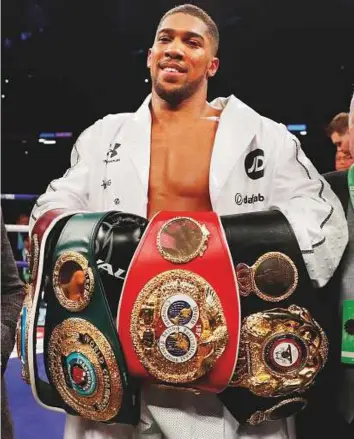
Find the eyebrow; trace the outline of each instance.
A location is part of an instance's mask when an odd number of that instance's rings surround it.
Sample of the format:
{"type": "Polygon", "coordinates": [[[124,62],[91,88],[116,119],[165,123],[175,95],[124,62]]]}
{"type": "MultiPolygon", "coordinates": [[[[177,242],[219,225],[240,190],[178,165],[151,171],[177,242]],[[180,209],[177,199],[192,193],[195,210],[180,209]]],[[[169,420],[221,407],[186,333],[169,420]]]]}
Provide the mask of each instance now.
{"type": "MultiPolygon", "coordinates": [[[[204,41],[204,37],[201,35],[195,32],[191,31],[182,31],[183,33],[189,37],[195,37],[200,39],[204,41]]],[[[169,28],[162,28],[164,29],[160,29],[157,34],[158,35],[165,32],[166,33],[175,33],[176,31],[175,29],[169,28]]]]}

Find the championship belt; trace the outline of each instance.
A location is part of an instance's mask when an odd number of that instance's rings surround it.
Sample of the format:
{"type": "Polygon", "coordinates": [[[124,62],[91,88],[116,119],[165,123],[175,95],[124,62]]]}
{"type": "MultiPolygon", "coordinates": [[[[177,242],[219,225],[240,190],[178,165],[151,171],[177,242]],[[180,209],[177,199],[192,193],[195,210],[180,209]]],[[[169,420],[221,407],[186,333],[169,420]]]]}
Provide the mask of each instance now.
{"type": "Polygon", "coordinates": [[[160,212],[151,220],[135,253],[124,284],[118,315],[118,330],[130,374],[141,379],[147,379],[164,386],[220,392],[227,387],[235,367],[239,343],[240,310],[236,279],[225,236],[218,216],[212,212],[182,213],[160,212]]]}
{"type": "Polygon", "coordinates": [[[49,401],[55,401],[55,395],[47,391],[46,384],[39,379],[36,355],[36,347],[37,343],[36,332],[38,317],[38,308],[42,292],[43,280],[43,273],[47,254],[52,242],[52,233],[53,229],[60,230],[73,212],[65,212],[60,209],[55,209],[48,212],[37,221],[33,229],[30,239],[31,244],[30,248],[29,265],[31,276],[30,282],[26,287],[26,294],[21,311],[17,326],[16,337],[17,352],[21,362],[21,374],[23,379],[32,386],[32,390],[35,398],[40,404],[46,406],[49,401]]]}
{"type": "Polygon", "coordinates": [[[240,290],[242,315],[241,334],[237,365],[229,387],[218,396],[239,422],[247,422],[254,426],[268,420],[275,420],[287,417],[300,411],[308,404],[315,379],[326,363],[328,352],[328,339],[322,327],[330,317],[323,312],[323,304],[312,286],[295,236],[287,220],[280,212],[273,211],[221,217],[231,253],[240,290]]]}
{"type": "MultiPolygon", "coordinates": [[[[110,257],[112,252],[112,241],[115,237],[108,231],[114,229],[116,218],[119,214],[122,221],[127,214],[108,213],[89,213],[73,215],[66,223],[65,227],[59,230],[54,238],[55,244],[48,258],[46,270],[49,279],[44,287],[47,306],[44,343],[44,363],[48,379],[47,392],[55,393],[56,399],[52,398],[46,405],[52,408],[60,408],[71,414],[97,421],[137,424],[140,417],[140,398],[136,383],[129,379],[114,322],[116,310],[110,308],[110,301],[105,292],[105,286],[99,273],[96,261],[97,257],[110,257]]],[[[119,291],[117,291],[115,301],[119,302],[119,291]]],[[[137,243],[129,246],[135,250],[137,243]]],[[[120,235],[120,242],[125,242],[120,235]]]]}
{"type": "MultiPolygon", "coordinates": [[[[50,378],[50,390],[55,389],[57,402],[48,405],[64,407],[69,413],[100,421],[137,422],[131,402],[125,402],[124,397],[136,396],[134,382],[127,382],[126,373],[159,386],[184,390],[216,392],[224,404],[240,423],[248,422],[253,425],[290,416],[308,405],[320,382],[325,385],[324,373],[320,373],[327,360],[328,343],[326,335],[330,318],[321,293],[312,287],[295,235],[285,217],[277,211],[219,217],[213,212],[181,213],[161,212],[152,219],[141,238],[146,221],[137,216],[120,213],[75,215],[68,220],[63,231],[61,223],[51,232],[52,242],[46,272],[54,275],[44,289],[48,303],[45,344],[47,374],[50,378]],[[106,376],[111,371],[121,378],[117,389],[106,376]],[[119,338],[113,324],[119,304],[117,323],[119,338]],[[124,352],[124,362],[119,342],[124,352]]],[[[31,365],[31,348],[28,359],[31,365]]],[[[31,314],[36,319],[35,309],[31,314]]]]}

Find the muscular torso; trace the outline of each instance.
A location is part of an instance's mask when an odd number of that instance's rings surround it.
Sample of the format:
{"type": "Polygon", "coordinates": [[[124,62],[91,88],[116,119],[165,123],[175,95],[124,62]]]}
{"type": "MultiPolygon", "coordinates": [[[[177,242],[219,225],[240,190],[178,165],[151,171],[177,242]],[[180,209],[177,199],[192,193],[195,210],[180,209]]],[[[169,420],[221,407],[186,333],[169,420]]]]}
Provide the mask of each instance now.
{"type": "Polygon", "coordinates": [[[152,125],[149,191],[148,218],[152,217],[155,213],[161,210],[186,211],[207,211],[212,210],[209,192],[209,174],[211,158],[218,121],[209,116],[219,116],[220,112],[212,109],[212,114],[198,120],[194,123],[182,124],[176,124],[172,123],[165,127],[158,124],[152,125]]]}

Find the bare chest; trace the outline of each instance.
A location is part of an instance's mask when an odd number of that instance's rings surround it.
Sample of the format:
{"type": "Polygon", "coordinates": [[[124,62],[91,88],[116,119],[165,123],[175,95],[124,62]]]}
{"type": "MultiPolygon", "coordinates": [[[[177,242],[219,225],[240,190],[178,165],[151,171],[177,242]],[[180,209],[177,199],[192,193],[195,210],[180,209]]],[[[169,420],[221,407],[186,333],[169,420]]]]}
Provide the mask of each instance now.
{"type": "Polygon", "coordinates": [[[200,123],[198,126],[184,129],[174,130],[170,130],[152,129],[151,147],[150,170],[149,188],[150,196],[167,194],[171,196],[200,197],[209,196],[209,176],[211,157],[216,133],[217,123],[209,121],[200,123]]]}

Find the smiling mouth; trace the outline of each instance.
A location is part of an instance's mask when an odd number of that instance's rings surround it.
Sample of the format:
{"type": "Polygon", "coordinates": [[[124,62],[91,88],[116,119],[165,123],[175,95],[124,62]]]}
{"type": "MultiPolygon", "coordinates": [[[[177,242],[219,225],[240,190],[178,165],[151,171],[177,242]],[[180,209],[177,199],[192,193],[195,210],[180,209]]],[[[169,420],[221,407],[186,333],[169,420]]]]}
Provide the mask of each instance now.
{"type": "Polygon", "coordinates": [[[165,72],[172,73],[177,73],[181,74],[184,73],[180,71],[175,68],[170,67],[166,67],[161,69],[165,72]]]}
{"type": "Polygon", "coordinates": [[[170,67],[166,67],[161,69],[162,73],[162,80],[168,82],[173,83],[180,82],[185,74],[185,72],[182,72],[180,71],[175,68],[170,67]]]}

